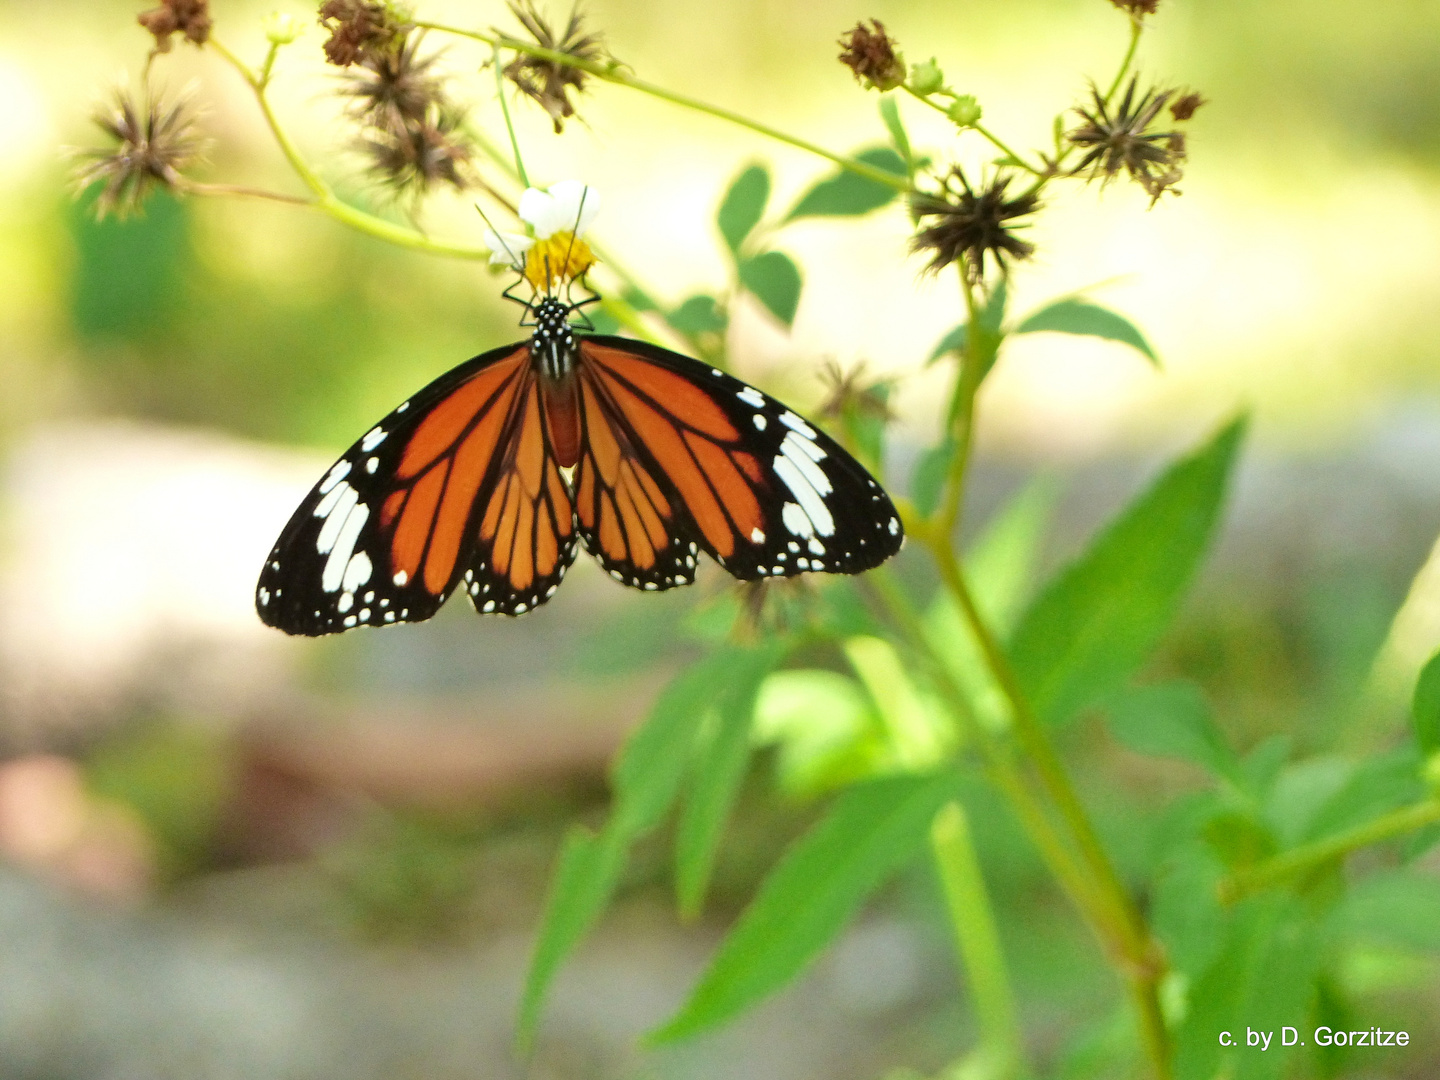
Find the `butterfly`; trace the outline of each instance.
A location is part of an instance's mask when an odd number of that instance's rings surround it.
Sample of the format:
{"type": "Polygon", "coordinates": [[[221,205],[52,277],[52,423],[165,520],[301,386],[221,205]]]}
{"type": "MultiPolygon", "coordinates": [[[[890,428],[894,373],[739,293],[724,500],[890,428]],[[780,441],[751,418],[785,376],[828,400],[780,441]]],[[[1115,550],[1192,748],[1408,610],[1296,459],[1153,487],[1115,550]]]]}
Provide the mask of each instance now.
{"type": "Polygon", "coordinates": [[[290,634],[311,636],[426,619],[459,587],[479,613],[520,615],[548,601],[575,559],[580,541],[614,579],[641,590],[658,591],[693,583],[703,552],[741,581],[820,572],[855,574],[875,567],[899,551],[904,531],[888,494],[846,450],[777,400],[710,365],[643,341],[595,333],[580,309],[598,296],[572,303],[548,289],[526,303],[530,338],[480,354],[436,379],[377,423],[339,458],[296,509],[267,558],[255,592],[260,619],[290,634]]]}

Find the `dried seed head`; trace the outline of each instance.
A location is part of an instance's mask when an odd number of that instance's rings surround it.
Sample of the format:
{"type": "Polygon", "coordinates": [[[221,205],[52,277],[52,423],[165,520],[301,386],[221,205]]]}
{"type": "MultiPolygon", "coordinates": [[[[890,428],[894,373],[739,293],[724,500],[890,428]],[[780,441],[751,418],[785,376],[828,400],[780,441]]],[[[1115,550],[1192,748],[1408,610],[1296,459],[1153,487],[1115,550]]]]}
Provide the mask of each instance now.
{"type": "Polygon", "coordinates": [[[473,155],[470,145],[463,132],[463,117],[458,109],[447,107],[432,109],[430,118],[422,121],[409,121],[395,128],[371,127],[362,137],[361,146],[378,178],[398,194],[421,198],[443,182],[459,190],[469,186],[468,168],[473,155]]]}
{"type": "Polygon", "coordinates": [[[998,172],[977,190],[970,185],[961,168],[957,166],[944,178],[940,192],[912,196],[912,210],[918,219],[935,218],[934,223],[919,230],[911,241],[911,252],[930,254],[931,260],[926,269],[935,273],[962,257],[972,281],[984,276],[986,256],[993,259],[1002,273],[1008,269],[1007,259],[1024,260],[1034,252],[1034,246],[1018,237],[1014,230],[1025,227],[1016,221],[1034,212],[1039,205],[1037,196],[1030,192],[1007,198],[1007,189],[1015,174],[998,172]]]}
{"type": "Polygon", "coordinates": [[[1139,18],[1147,15],[1154,14],[1158,7],[1159,0],[1110,0],[1113,5],[1135,18],[1139,18]]]}
{"type": "Polygon", "coordinates": [[[423,124],[434,108],[444,108],[446,103],[441,82],[432,69],[440,53],[421,58],[418,53],[424,34],[413,34],[406,37],[399,48],[365,55],[354,65],[361,70],[345,75],[344,94],[352,99],[352,115],[357,119],[379,128],[399,130],[408,124],[423,124]]]}
{"type": "Polygon", "coordinates": [[[208,0],[163,0],[160,6],[137,15],[137,21],[155,37],[155,51],[168,52],[172,48],[171,35],[178,32],[197,46],[203,45],[208,39],[212,23],[208,10],[208,0]]]}
{"type": "MultiPolygon", "coordinates": [[[[575,110],[569,96],[570,89],[582,93],[588,74],[579,68],[553,60],[518,53],[502,73],[523,93],[539,104],[550,116],[557,134],[562,133],[564,120],[574,116],[575,110]]],[[[583,33],[583,15],[578,5],[573,7],[563,33],[556,33],[530,0],[524,0],[524,4],[510,3],[511,11],[540,47],[587,62],[600,61],[604,53],[600,33],[583,33]]]]}
{"type": "Polygon", "coordinates": [[[183,171],[198,159],[205,145],[195,126],[196,114],[187,95],[167,104],[157,95],[149,93],[143,107],[124,89],[117,91],[113,103],[96,111],[93,120],[116,144],[108,149],[80,151],[78,156],[88,160],[75,174],[81,191],[98,182],[104,185],[95,205],[96,215],[102,219],[113,210],[121,219],[138,210],[155,188],[175,188],[183,183],[183,171]]]}
{"type": "Polygon", "coordinates": [[[1073,171],[1074,176],[1088,171],[1088,179],[1100,178],[1106,184],[1123,170],[1151,196],[1152,205],[1165,191],[1175,191],[1174,185],[1181,179],[1185,150],[1183,137],[1173,130],[1155,131],[1150,128],[1162,109],[1175,92],[1151,89],[1136,98],[1137,78],[1133,76],[1119,105],[1112,109],[1093,85],[1091,106],[1076,109],[1086,123],[1068,133],[1067,138],[1072,144],[1088,151],[1073,171]]]}
{"type": "Polygon", "coordinates": [[[319,22],[330,34],[323,47],[328,61],[336,66],[347,67],[363,60],[377,58],[398,49],[411,25],[383,0],[325,0],[319,10],[319,22]]]}
{"type": "Polygon", "coordinates": [[[838,59],[853,71],[856,77],[863,85],[883,91],[894,89],[904,83],[906,76],[906,67],[893,39],[887,34],[882,23],[877,19],[871,19],[871,29],[866,29],[863,19],[838,40],[843,49],[838,59]]]}

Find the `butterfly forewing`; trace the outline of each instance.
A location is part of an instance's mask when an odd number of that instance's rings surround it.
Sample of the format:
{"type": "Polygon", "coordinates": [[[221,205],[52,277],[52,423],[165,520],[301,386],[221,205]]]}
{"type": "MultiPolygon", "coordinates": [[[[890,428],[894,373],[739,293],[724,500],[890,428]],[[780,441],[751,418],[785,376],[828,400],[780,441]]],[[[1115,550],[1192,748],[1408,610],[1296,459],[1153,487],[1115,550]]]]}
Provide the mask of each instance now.
{"type": "Polygon", "coordinates": [[[667,588],[693,580],[696,548],[709,552],[731,575],[747,580],[817,571],[857,573],[877,565],[898,551],[904,536],[890,498],[849,453],[783,405],[746,384],[700,362],[643,342],[594,335],[580,341],[584,449],[575,475],[578,525],[589,549],[616,578],[647,588],[667,588]]]}
{"type": "Polygon", "coordinates": [[[527,346],[511,345],[485,353],[441,376],[383,419],[337,461],[296,510],[267,559],[256,590],[256,608],[264,622],[293,634],[320,635],[354,627],[423,620],[434,614],[477,555],[476,508],[504,477],[504,450],[521,429],[519,412],[533,383],[527,346]]]}

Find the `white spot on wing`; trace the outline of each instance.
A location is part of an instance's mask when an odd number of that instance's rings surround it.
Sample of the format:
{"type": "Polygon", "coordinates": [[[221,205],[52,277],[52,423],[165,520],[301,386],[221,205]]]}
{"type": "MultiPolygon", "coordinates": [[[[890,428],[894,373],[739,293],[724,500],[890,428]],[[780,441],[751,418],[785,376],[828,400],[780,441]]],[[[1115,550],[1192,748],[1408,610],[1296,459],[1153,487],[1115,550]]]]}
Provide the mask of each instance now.
{"type": "MultiPolygon", "coordinates": [[[[351,466],[349,460],[342,460],[335,464],[320,485],[318,490],[323,495],[328,493],[342,479],[350,472],[351,466]]],[[[317,509],[317,517],[324,514],[317,509]]]]}
{"type": "MultiPolygon", "coordinates": [[[[813,536],[814,526],[799,504],[794,502],[786,502],[782,509],[782,520],[788,531],[797,536],[813,536]]],[[[797,546],[793,544],[791,546],[798,550],[797,546]]]]}
{"type": "Polygon", "coordinates": [[[756,544],[763,544],[765,540],[765,533],[757,527],[752,529],[750,536],[751,541],[756,544]]]}
{"type": "Polygon", "coordinates": [[[808,439],[816,439],[816,432],[801,418],[792,412],[786,411],[780,417],[781,422],[808,439]]]}
{"type": "Polygon", "coordinates": [[[754,424],[757,429],[763,431],[767,425],[767,419],[763,414],[757,413],[753,417],[754,424]]]}
{"type": "Polygon", "coordinates": [[[378,467],[378,458],[374,457],[371,457],[367,459],[365,467],[367,473],[374,474],[378,467]]]}
{"type": "MultiPolygon", "coordinates": [[[[317,537],[316,544],[317,553],[324,554],[331,552],[350,514],[358,502],[358,492],[348,484],[342,483],[326,498],[327,503],[333,495],[335,501],[325,513],[325,521],[317,537]]],[[[343,571],[344,563],[343,558],[338,572],[343,571]]],[[[350,552],[346,551],[344,559],[348,559],[350,552]]],[[[315,514],[319,516],[320,507],[315,514]]]]}
{"type": "Polygon", "coordinates": [[[361,442],[361,450],[367,453],[371,451],[385,439],[387,434],[383,429],[377,426],[365,435],[361,442]]]}
{"type": "Polygon", "coordinates": [[[347,591],[342,593],[336,605],[337,611],[343,614],[347,612],[353,607],[354,599],[353,593],[347,591]]]}
{"type": "Polygon", "coordinates": [[[807,545],[809,550],[816,555],[822,555],[826,552],[823,545],[816,537],[811,537],[807,545]]]}
{"type": "Polygon", "coordinates": [[[393,577],[394,584],[401,587],[405,586],[408,581],[408,573],[403,569],[396,572],[393,577]]]}
{"type": "MultiPolygon", "coordinates": [[[[362,551],[354,554],[347,563],[341,584],[342,589],[348,592],[353,592],[369,580],[373,569],[372,563],[367,553],[362,551]]],[[[373,598],[373,592],[368,595],[373,598]]]]}
{"type": "Polygon", "coordinates": [[[740,400],[758,409],[763,407],[765,403],[764,397],[759,391],[752,387],[747,386],[736,395],[740,400]]]}
{"type": "MultiPolygon", "coordinates": [[[[327,592],[338,591],[348,569],[358,536],[369,516],[369,508],[363,504],[356,504],[348,513],[331,549],[322,574],[322,589],[327,592]]],[[[369,561],[367,556],[365,563],[367,579],[369,574],[369,561]]],[[[332,518],[327,520],[326,526],[328,530],[332,518]]]]}
{"type": "MultiPolygon", "coordinates": [[[[789,455],[783,453],[774,459],[773,467],[776,474],[789,489],[813,526],[813,532],[828,536],[834,533],[834,520],[821,495],[789,455]]],[[[814,469],[813,462],[806,462],[814,469]]],[[[791,530],[799,534],[800,530],[791,530]]]]}

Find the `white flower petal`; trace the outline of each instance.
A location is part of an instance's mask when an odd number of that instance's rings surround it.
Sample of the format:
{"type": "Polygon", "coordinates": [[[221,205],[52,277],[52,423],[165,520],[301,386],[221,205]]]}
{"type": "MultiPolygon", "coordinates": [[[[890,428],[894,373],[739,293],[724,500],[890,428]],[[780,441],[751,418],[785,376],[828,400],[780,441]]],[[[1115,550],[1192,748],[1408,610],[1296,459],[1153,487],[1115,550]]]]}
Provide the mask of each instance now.
{"type": "Polygon", "coordinates": [[[531,188],[522,193],[518,208],[519,216],[533,227],[536,237],[543,240],[560,231],[573,231],[577,237],[583,235],[598,212],[600,201],[598,192],[577,180],[560,181],[546,192],[531,188]]]}
{"type": "Polygon", "coordinates": [[[519,269],[523,268],[526,254],[534,242],[530,237],[519,234],[497,232],[487,228],[483,236],[483,243],[492,252],[489,262],[493,264],[504,263],[519,269]]]}

